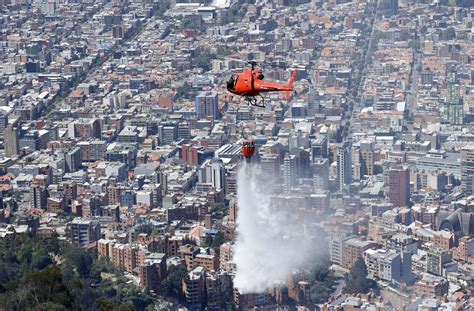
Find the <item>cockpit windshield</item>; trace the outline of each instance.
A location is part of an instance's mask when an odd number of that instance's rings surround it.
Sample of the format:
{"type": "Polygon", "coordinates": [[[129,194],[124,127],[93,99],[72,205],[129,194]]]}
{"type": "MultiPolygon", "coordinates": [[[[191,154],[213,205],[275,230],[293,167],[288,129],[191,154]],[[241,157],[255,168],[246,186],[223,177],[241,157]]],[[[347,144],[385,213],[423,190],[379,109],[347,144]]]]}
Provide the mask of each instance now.
{"type": "Polygon", "coordinates": [[[230,90],[234,90],[237,82],[238,76],[234,75],[232,75],[228,81],[227,84],[227,89],[230,90]]]}

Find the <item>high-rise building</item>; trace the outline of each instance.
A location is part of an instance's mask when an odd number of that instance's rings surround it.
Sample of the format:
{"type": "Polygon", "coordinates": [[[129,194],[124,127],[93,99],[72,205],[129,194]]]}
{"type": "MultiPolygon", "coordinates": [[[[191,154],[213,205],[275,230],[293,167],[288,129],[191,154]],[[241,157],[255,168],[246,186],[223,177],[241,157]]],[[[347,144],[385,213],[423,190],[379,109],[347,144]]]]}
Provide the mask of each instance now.
{"type": "Polygon", "coordinates": [[[278,154],[262,154],[260,160],[260,168],[262,172],[265,176],[277,177],[280,172],[279,168],[280,168],[279,162],[280,163],[278,154]]]}
{"type": "Polygon", "coordinates": [[[462,160],[461,165],[461,187],[465,195],[471,195],[474,193],[473,191],[474,165],[474,143],[466,146],[461,149],[461,156],[462,160]]]}
{"type": "Polygon", "coordinates": [[[426,272],[437,275],[443,275],[443,265],[451,261],[452,256],[450,250],[447,250],[435,247],[428,248],[428,251],[426,257],[426,272]]]}
{"type": "Polygon", "coordinates": [[[474,238],[472,238],[468,236],[464,236],[459,239],[458,247],[454,249],[453,255],[454,259],[458,260],[467,261],[469,257],[470,257],[474,256],[474,238]]]}
{"type": "Polygon", "coordinates": [[[194,265],[194,261],[196,257],[200,252],[200,251],[199,247],[189,244],[185,244],[187,245],[182,245],[179,249],[178,253],[186,265],[187,271],[191,271],[193,269],[194,265]]]}
{"type": "Polygon", "coordinates": [[[289,149],[291,150],[295,148],[300,148],[305,149],[303,148],[308,148],[310,143],[308,133],[301,130],[302,129],[297,129],[299,130],[294,134],[290,136],[289,141],[289,149]]]}
{"type": "Polygon", "coordinates": [[[161,253],[152,253],[147,256],[142,265],[139,266],[139,275],[140,283],[141,287],[151,290],[157,291],[159,286],[159,285],[166,275],[166,258],[165,254],[161,253]]]}
{"type": "Polygon", "coordinates": [[[329,188],[329,160],[326,158],[318,158],[320,159],[315,159],[315,160],[311,166],[313,175],[313,189],[316,191],[324,190],[328,190],[329,188]]]}
{"type": "Polygon", "coordinates": [[[431,85],[433,82],[433,73],[431,70],[427,69],[427,70],[422,71],[420,75],[421,84],[424,85],[431,85]]]}
{"type": "Polygon", "coordinates": [[[0,114],[0,133],[3,133],[8,125],[8,116],[5,112],[1,111],[0,114]]]}
{"type": "Polygon", "coordinates": [[[336,148],[337,173],[336,180],[336,186],[338,190],[342,191],[346,185],[350,184],[352,180],[352,176],[351,153],[351,146],[350,142],[346,141],[337,145],[336,148]]]}
{"type": "Polygon", "coordinates": [[[185,121],[178,123],[178,139],[190,139],[191,137],[191,131],[189,123],[185,121]]]}
{"type": "Polygon", "coordinates": [[[76,147],[71,150],[65,155],[66,164],[66,168],[68,172],[72,172],[76,171],[80,168],[81,164],[81,149],[80,147],[76,147]]]}
{"type": "Polygon", "coordinates": [[[61,213],[65,211],[66,211],[67,206],[65,197],[61,196],[62,197],[48,197],[47,200],[47,211],[53,213],[61,213]]]}
{"type": "Polygon", "coordinates": [[[313,116],[320,111],[320,98],[319,91],[317,90],[310,90],[308,94],[308,116],[313,116]]]}
{"type": "Polygon", "coordinates": [[[352,180],[356,181],[361,179],[361,160],[360,147],[357,143],[357,145],[353,145],[351,149],[351,154],[352,174],[352,180]]]}
{"type": "Polygon", "coordinates": [[[209,273],[206,277],[206,285],[207,307],[210,310],[225,310],[227,305],[232,298],[232,280],[231,276],[228,272],[224,271],[222,272],[213,272],[209,273]]]}
{"type": "MultiPolygon", "coordinates": [[[[214,157],[214,150],[202,147],[202,146],[195,145],[192,143],[182,143],[181,146],[181,159],[187,163],[191,165],[200,165],[210,158],[214,157]]],[[[239,154],[240,156],[240,149],[239,154]]]]}
{"type": "Polygon", "coordinates": [[[40,62],[37,60],[30,60],[25,64],[26,72],[29,73],[36,73],[40,72],[41,68],[40,62]]]}
{"type": "Polygon", "coordinates": [[[123,26],[121,25],[116,25],[112,26],[112,32],[113,38],[118,39],[122,39],[124,37],[124,33],[123,26]]]}
{"type": "Polygon", "coordinates": [[[211,255],[205,254],[197,254],[193,262],[193,268],[199,266],[203,267],[208,271],[217,271],[219,268],[219,259],[215,254],[211,255]]]}
{"type": "Polygon", "coordinates": [[[14,157],[19,155],[19,129],[17,128],[17,124],[16,122],[12,124],[8,124],[4,132],[5,155],[7,157],[14,157]]]}
{"type": "Polygon", "coordinates": [[[178,137],[178,128],[177,124],[171,123],[167,124],[163,124],[158,127],[158,133],[160,145],[169,145],[173,143],[178,137]]]}
{"type": "Polygon", "coordinates": [[[460,95],[459,85],[457,82],[456,72],[450,72],[447,79],[448,81],[448,96],[444,106],[443,116],[444,122],[454,125],[460,125],[464,124],[464,114],[463,105],[464,105],[462,97],[460,95]]]}
{"type": "Polygon", "coordinates": [[[30,187],[30,206],[31,208],[40,209],[45,209],[47,206],[48,192],[45,186],[40,185],[35,183],[32,183],[30,187]]]}
{"type": "Polygon", "coordinates": [[[223,243],[220,247],[220,256],[219,261],[221,270],[233,271],[236,265],[232,263],[233,253],[233,245],[229,242],[225,242],[227,243],[223,243]]]}
{"type": "Polygon", "coordinates": [[[295,156],[296,168],[296,173],[298,178],[311,178],[312,174],[310,164],[311,163],[310,158],[310,153],[302,148],[294,148],[290,149],[290,154],[295,156]]]}
{"type": "Polygon", "coordinates": [[[76,146],[80,148],[81,161],[86,162],[91,162],[99,160],[104,158],[107,147],[107,145],[106,141],[98,140],[95,140],[91,141],[84,141],[78,142],[76,146]]]}
{"type": "Polygon", "coordinates": [[[79,218],[75,218],[71,223],[71,239],[74,244],[78,244],[82,247],[86,247],[89,244],[98,241],[101,237],[100,223],[95,220],[87,220],[79,218]]]}
{"type": "Polygon", "coordinates": [[[449,288],[449,284],[448,280],[444,277],[436,276],[431,274],[425,273],[421,273],[421,279],[415,283],[415,292],[418,297],[425,296],[443,297],[448,295],[449,288]]]}
{"type": "Polygon", "coordinates": [[[329,257],[331,262],[336,264],[338,265],[342,265],[342,257],[343,245],[344,241],[348,239],[344,234],[336,233],[334,233],[329,236],[329,257]]]}
{"type": "Polygon", "coordinates": [[[411,254],[402,252],[397,250],[373,249],[369,249],[364,252],[364,260],[367,267],[368,276],[374,279],[384,280],[389,282],[396,281],[401,281],[405,283],[410,283],[414,280],[414,276],[411,270],[411,254]]]}
{"type": "Polygon", "coordinates": [[[39,131],[35,130],[29,130],[31,131],[26,131],[20,135],[19,142],[19,150],[28,149],[32,151],[37,150],[46,149],[49,141],[49,136],[48,132],[43,130],[39,131]]]}
{"type": "Polygon", "coordinates": [[[344,241],[342,245],[341,258],[342,256],[342,266],[348,269],[352,268],[356,262],[359,258],[363,258],[364,251],[373,248],[377,248],[378,244],[372,241],[363,241],[356,238],[352,238],[344,241]]]}
{"type": "Polygon", "coordinates": [[[297,179],[296,163],[296,159],[295,155],[291,155],[287,154],[284,159],[281,167],[281,171],[283,176],[283,184],[285,192],[289,192],[294,184],[296,183],[297,179]]]}
{"type": "Polygon", "coordinates": [[[132,169],[136,166],[137,162],[137,154],[138,152],[136,143],[120,143],[116,142],[118,143],[113,143],[108,146],[105,153],[105,160],[111,162],[118,162],[125,163],[128,167],[128,169],[132,169]]]}
{"type": "Polygon", "coordinates": [[[80,119],[72,122],[68,124],[68,136],[71,138],[79,138],[82,140],[87,140],[90,138],[101,138],[101,128],[100,119],[80,119]]]}
{"type": "Polygon", "coordinates": [[[327,158],[328,156],[328,138],[325,136],[319,135],[312,141],[311,146],[311,159],[314,163],[315,159],[322,158],[327,158]]]}
{"type": "Polygon", "coordinates": [[[409,206],[410,198],[410,175],[408,167],[390,168],[389,175],[389,202],[393,204],[396,207],[405,207],[409,206]]]}
{"type": "Polygon", "coordinates": [[[215,119],[219,118],[220,114],[218,106],[218,96],[217,92],[213,91],[214,92],[202,92],[197,95],[195,99],[195,109],[197,118],[202,118],[211,117],[215,119]]]}
{"type": "Polygon", "coordinates": [[[374,174],[374,146],[373,142],[369,141],[361,141],[360,143],[361,169],[361,176],[366,176],[364,175],[373,176],[374,174]]]}
{"type": "Polygon", "coordinates": [[[202,267],[196,267],[189,273],[187,277],[183,279],[182,284],[183,291],[185,295],[187,302],[191,308],[196,309],[203,309],[205,305],[206,291],[205,292],[206,278],[206,270],[202,267]]]}
{"type": "Polygon", "coordinates": [[[373,176],[374,156],[374,146],[373,142],[369,141],[362,141],[353,145],[352,150],[352,171],[354,180],[359,180],[365,176],[373,176]]]}
{"type": "Polygon", "coordinates": [[[399,8],[399,4],[398,0],[381,0],[379,6],[381,11],[385,12],[389,14],[393,14],[394,15],[398,13],[399,8]]]}
{"type": "Polygon", "coordinates": [[[225,189],[225,173],[226,171],[223,162],[220,158],[216,157],[212,159],[209,159],[202,164],[198,172],[198,188],[202,188],[201,191],[209,191],[211,187],[217,190],[225,189]]]}

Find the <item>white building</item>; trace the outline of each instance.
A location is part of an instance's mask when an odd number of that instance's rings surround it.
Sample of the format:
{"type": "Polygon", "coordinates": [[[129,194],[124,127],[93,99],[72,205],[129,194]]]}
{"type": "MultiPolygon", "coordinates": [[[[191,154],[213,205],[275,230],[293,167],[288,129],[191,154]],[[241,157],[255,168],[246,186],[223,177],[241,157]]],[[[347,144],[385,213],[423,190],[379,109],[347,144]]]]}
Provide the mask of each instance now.
{"type": "Polygon", "coordinates": [[[197,184],[198,191],[202,191],[205,192],[213,188],[217,190],[225,190],[225,177],[226,171],[223,162],[220,158],[214,157],[216,158],[206,160],[199,169],[198,174],[198,186],[197,184]]]}

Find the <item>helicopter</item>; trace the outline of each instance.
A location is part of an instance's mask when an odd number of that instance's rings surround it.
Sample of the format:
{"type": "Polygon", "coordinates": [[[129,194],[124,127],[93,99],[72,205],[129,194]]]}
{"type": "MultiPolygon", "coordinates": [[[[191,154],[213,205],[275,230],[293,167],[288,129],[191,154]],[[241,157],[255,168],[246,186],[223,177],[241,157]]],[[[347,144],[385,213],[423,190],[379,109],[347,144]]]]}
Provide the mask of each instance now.
{"type": "Polygon", "coordinates": [[[291,95],[291,91],[293,90],[293,84],[298,72],[298,68],[295,68],[291,75],[289,82],[286,84],[269,81],[265,81],[263,73],[255,61],[250,61],[251,69],[248,69],[240,73],[232,75],[227,82],[227,90],[236,95],[243,96],[249,105],[260,107],[265,107],[265,99],[261,93],[285,91],[286,93],[285,98],[288,100],[291,95]],[[257,96],[258,96],[262,99],[258,102],[257,96]]]}

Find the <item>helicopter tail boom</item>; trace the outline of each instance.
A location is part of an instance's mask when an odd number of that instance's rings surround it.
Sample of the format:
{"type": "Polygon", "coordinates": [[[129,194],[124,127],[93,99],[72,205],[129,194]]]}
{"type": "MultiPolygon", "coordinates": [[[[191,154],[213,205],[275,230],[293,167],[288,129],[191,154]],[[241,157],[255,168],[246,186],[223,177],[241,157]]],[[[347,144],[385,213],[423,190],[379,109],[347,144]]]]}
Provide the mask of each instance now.
{"type": "Polygon", "coordinates": [[[287,101],[291,96],[291,91],[296,77],[298,72],[298,70],[296,67],[295,69],[292,73],[289,81],[286,87],[288,88],[288,91],[286,91],[285,97],[287,101]]]}

